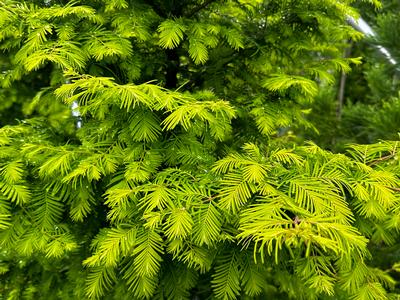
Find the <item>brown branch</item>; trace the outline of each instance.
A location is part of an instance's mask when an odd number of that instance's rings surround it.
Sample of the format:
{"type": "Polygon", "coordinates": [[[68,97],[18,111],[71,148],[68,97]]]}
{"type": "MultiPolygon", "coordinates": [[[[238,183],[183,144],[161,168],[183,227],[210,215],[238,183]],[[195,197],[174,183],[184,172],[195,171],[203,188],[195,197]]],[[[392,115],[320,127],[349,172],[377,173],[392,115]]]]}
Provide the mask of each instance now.
{"type": "Polygon", "coordinates": [[[400,188],[392,187],[385,187],[393,191],[400,192],[400,188]]]}
{"type": "Polygon", "coordinates": [[[395,153],[391,153],[393,154],[390,154],[386,156],[381,157],[372,161],[369,164],[368,162],[368,166],[370,166],[374,165],[383,161],[385,161],[392,158],[397,154],[395,153]]]}

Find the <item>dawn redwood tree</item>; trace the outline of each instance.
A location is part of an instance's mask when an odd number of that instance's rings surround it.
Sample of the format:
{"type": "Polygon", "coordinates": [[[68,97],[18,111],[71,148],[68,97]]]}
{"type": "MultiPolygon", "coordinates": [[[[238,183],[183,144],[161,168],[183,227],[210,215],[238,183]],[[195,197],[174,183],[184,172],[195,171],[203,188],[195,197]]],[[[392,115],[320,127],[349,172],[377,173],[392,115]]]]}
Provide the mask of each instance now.
{"type": "MultiPolygon", "coordinates": [[[[0,293],[4,299],[289,299],[398,299],[394,274],[399,265],[374,265],[374,247],[395,242],[400,228],[398,141],[386,141],[370,145],[352,145],[345,154],[333,154],[312,143],[296,144],[296,128],[312,126],[305,116],[319,88],[333,83],[339,72],[348,70],[359,58],[341,58],[348,39],[357,41],[361,36],[346,23],[346,15],[358,16],[350,1],[320,0],[298,1],[285,0],[143,1],[136,0],[24,1],[3,0],[0,4],[1,91],[0,166],[0,293]]],[[[371,5],[379,6],[379,2],[371,0],[371,5]]]]}

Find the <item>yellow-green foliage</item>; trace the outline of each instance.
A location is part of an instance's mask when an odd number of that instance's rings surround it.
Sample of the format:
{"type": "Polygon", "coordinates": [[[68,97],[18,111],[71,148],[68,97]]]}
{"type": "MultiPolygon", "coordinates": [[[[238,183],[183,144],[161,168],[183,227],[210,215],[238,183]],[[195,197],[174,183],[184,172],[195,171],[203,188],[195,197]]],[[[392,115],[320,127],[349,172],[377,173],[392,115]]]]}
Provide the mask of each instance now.
{"type": "Polygon", "coordinates": [[[331,296],[335,299],[389,299],[396,282],[385,270],[370,264],[375,256],[368,246],[377,244],[394,245],[400,228],[399,214],[398,141],[387,141],[372,145],[352,145],[345,154],[334,154],[313,144],[295,145],[286,131],[292,126],[310,126],[303,116],[307,113],[303,105],[311,103],[321,84],[332,84],[335,71],[350,71],[349,65],[360,60],[341,58],[343,40],[360,36],[345,23],[346,14],[356,14],[349,1],[136,1],[19,1],[5,0],[0,5],[0,47],[5,53],[1,83],[4,91],[20,98],[23,120],[0,128],[0,290],[5,299],[205,299],[209,297],[220,299],[288,299],[317,299],[331,296]],[[71,105],[77,106],[79,116],[71,116],[71,105]]]}

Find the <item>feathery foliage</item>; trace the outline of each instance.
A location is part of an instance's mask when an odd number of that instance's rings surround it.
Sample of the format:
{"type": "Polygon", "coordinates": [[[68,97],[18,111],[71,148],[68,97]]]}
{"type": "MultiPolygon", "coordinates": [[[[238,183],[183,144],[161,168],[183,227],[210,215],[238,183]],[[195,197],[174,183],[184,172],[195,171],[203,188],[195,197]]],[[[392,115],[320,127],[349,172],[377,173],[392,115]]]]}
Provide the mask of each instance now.
{"type": "Polygon", "coordinates": [[[359,40],[360,34],[345,23],[346,16],[358,14],[349,1],[186,1],[86,0],[70,2],[4,0],[0,5],[1,90],[0,100],[10,104],[0,106],[1,115],[12,113],[16,119],[1,121],[0,140],[0,291],[8,299],[204,299],[212,297],[218,299],[329,299],[388,299],[398,297],[395,278],[383,268],[374,265],[374,246],[395,244],[400,229],[398,141],[385,141],[369,145],[351,145],[341,154],[335,154],[312,143],[296,144],[291,130],[314,127],[305,117],[321,86],[334,83],[336,72],[350,71],[351,65],[360,63],[359,58],[342,58],[345,39],[359,40]]]}

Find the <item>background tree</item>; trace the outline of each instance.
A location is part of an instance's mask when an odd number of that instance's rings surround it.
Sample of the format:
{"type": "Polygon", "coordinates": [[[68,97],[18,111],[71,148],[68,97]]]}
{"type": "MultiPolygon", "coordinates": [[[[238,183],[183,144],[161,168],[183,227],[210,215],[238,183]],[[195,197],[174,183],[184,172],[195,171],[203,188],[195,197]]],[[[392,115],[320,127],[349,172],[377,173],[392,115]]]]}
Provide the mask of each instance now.
{"type": "Polygon", "coordinates": [[[313,112],[310,116],[310,120],[319,127],[321,134],[308,131],[305,139],[310,138],[331,149],[343,150],[346,143],[372,143],[382,139],[398,139],[399,121],[399,84],[399,65],[400,57],[398,39],[394,38],[399,34],[399,19],[398,12],[400,8],[397,1],[384,0],[382,4],[382,8],[374,11],[367,3],[358,3],[361,15],[372,28],[376,35],[351,45],[351,55],[363,57],[363,64],[357,66],[347,76],[344,98],[344,107],[342,111],[342,119],[339,123],[335,114],[338,90],[338,86],[330,86],[320,91],[318,98],[313,107],[313,112]],[[390,53],[391,59],[384,55],[377,47],[383,47],[390,53]]]}
{"type": "Polygon", "coordinates": [[[342,58],[348,39],[357,40],[362,36],[346,23],[346,15],[358,15],[347,1],[146,1],[19,1],[5,0],[0,5],[0,27],[3,107],[0,112],[8,117],[0,130],[0,205],[1,293],[8,298],[79,299],[92,298],[117,299],[193,299],[280,298],[388,299],[397,297],[396,282],[386,270],[398,265],[371,265],[376,256],[374,245],[393,244],[399,234],[397,141],[368,145],[353,145],[345,154],[334,154],[311,143],[297,143],[302,129],[316,127],[306,116],[320,89],[334,83],[337,71],[350,71],[350,64],[359,64],[360,58],[342,58]],[[71,105],[78,105],[79,120],[71,114],[71,105]]]}

